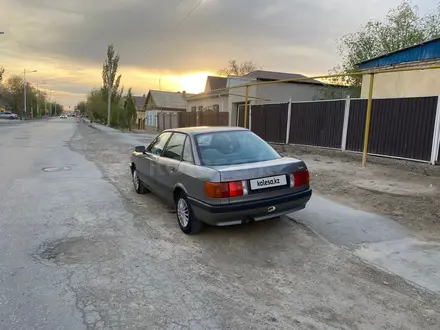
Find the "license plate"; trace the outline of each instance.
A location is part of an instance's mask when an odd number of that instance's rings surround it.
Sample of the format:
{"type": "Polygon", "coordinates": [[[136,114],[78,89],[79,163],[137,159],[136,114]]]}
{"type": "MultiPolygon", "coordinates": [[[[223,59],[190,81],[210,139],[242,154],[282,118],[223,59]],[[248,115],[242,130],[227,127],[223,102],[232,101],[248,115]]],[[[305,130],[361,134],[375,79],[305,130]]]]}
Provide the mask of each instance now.
{"type": "Polygon", "coordinates": [[[279,175],[281,176],[277,176],[262,178],[260,179],[250,180],[250,186],[251,190],[256,190],[270,188],[287,185],[287,180],[285,175],[279,175]]]}

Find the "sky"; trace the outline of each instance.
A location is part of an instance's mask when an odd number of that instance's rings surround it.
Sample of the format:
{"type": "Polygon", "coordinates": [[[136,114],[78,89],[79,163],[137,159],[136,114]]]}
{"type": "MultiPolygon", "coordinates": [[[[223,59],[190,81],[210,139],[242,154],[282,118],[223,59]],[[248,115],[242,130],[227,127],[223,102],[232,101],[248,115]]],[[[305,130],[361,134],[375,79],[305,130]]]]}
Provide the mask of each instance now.
{"type": "MultiPolygon", "coordinates": [[[[232,59],[239,61],[252,60],[265,70],[305,74],[310,76],[324,74],[341,62],[337,50],[337,39],[349,32],[354,32],[370,19],[382,19],[389,9],[398,5],[399,0],[205,0],[185,19],[201,0],[0,0],[0,39],[0,64],[6,68],[6,75],[22,73],[24,69],[38,72],[27,74],[27,80],[43,89],[52,89],[52,98],[65,106],[73,106],[84,99],[90,90],[102,84],[102,64],[106,56],[107,45],[113,44],[120,57],[120,71],[125,89],[132,87],[135,95],[147,94],[149,89],[159,89],[159,81],[162,90],[181,91],[196,93],[203,91],[207,75],[214,75],[232,59]]],[[[422,13],[431,11],[437,5],[435,0],[413,0],[422,13]]]]}

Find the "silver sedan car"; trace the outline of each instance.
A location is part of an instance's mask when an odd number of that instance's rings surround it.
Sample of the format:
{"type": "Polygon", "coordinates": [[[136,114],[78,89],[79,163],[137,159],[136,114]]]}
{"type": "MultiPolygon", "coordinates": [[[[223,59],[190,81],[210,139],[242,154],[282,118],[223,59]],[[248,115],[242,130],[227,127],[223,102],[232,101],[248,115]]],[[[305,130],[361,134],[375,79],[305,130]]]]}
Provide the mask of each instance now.
{"type": "Polygon", "coordinates": [[[312,191],[309,184],[309,172],[304,162],[300,160],[281,156],[267,143],[249,130],[237,127],[194,127],[168,130],[157,136],[149,146],[137,146],[131,156],[129,165],[132,175],[134,188],[139,195],[151,191],[176,207],[177,220],[182,231],[187,234],[197,234],[202,228],[204,223],[217,226],[225,226],[253,222],[278,217],[282,215],[303,209],[311,197],[312,191]]]}

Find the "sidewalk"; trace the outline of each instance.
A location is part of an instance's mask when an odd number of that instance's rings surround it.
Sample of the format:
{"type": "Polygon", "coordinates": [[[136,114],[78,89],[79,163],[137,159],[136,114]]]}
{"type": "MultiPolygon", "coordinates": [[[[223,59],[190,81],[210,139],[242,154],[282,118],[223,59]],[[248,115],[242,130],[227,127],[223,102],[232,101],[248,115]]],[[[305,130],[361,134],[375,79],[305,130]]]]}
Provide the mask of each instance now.
{"type": "Polygon", "coordinates": [[[26,123],[30,123],[38,121],[48,120],[48,118],[44,117],[39,117],[41,118],[36,118],[24,120],[16,119],[13,120],[9,119],[5,119],[1,118],[0,121],[0,126],[9,126],[18,125],[26,123]]]}
{"type": "Polygon", "coordinates": [[[440,295],[440,207],[439,200],[440,168],[423,164],[380,159],[375,162],[370,161],[366,168],[362,168],[359,156],[340,156],[330,150],[308,149],[293,148],[284,152],[285,156],[293,156],[305,161],[311,174],[311,185],[315,193],[306,209],[288,216],[293,220],[306,226],[328,241],[354,254],[366,262],[386,271],[398,275],[407,280],[440,295]]]}
{"type": "Polygon", "coordinates": [[[119,135],[122,140],[126,143],[133,146],[142,145],[146,145],[150,143],[157,135],[157,133],[154,134],[150,133],[141,133],[141,131],[136,132],[132,132],[128,131],[124,132],[120,130],[97,123],[90,123],[90,120],[84,119],[87,124],[92,127],[108,134],[115,135],[119,135]]]}
{"type": "Polygon", "coordinates": [[[440,294],[440,243],[428,242],[417,238],[412,231],[392,219],[339,204],[330,200],[314,194],[306,208],[299,212],[287,216],[293,220],[307,227],[326,240],[349,251],[363,260],[385,271],[392,273],[433,292],[440,294]]]}

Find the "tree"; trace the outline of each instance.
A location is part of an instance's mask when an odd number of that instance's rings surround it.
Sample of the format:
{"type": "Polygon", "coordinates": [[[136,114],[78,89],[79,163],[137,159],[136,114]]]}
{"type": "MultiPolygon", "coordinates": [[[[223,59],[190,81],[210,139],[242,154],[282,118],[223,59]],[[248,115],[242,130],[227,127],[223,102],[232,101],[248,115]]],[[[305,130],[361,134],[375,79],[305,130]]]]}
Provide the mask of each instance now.
{"type": "Polygon", "coordinates": [[[105,123],[107,119],[107,104],[104,100],[103,96],[102,89],[93,89],[87,96],[86,107],[87,113],[91,120],[100,122],[105,123]]]}
{"type": "Polygon", "coordinates": [[[56,102],[54,102],[50,105],[52,105],[52,109],[55,115],[59,116],[60,115],[63,113],[63,106],[60,104],[56,102]]]}
{"type": "MultiPolygon", "coordinates": [[[[420,16],[417,6],[414,6],[410,0],[403,0],[400,5],[395,8],[390,10],[383,21],[370,20],[367,24],[363,26],[356,32],[345,34],[339,41],[338,50],[342,58],[342,64],[333,68],[329,73],[332,74],[352,73],[358,71],[357,64],[366,60],[379,56],[435,38],[440,37],[440,2],[435,12],[424,16],[420,16]]],[[[362,79],[360,76],[332,79],[332,82],[344,83],[349,85],[360,86],[362,79]]]]}
{"type": "Polygon", "coordinates": [[[134,96],[132,94],[132,88],[129,88],[129,89],[126,96],[125,97],[124,109],[125,119],[126,124],[128,127],[131,132],[132,127],[132,123],[136,120],[137,116],[136,104],[134,96]]]}
{"type": "Polygon", "coordinates": [[[6,83],[6,87],[7,91],[5,97],[5,98],[12,107],[13,111],[18,114],[21,119],[23,115],[22,111],[23,109],[23,92],[24,86],[23,77],[20,75],[12,75],[7,79],[6,83]]]}
{"type": "Polygon", "coordinates": [[[38,98],[39,102],[39,106],[40,116],[42,116],[46,114],[47,106],[48,96],[46,92],[41,90],[38,90],[39,97],[38,98]]]}
{"type": "Polygon", "coordinates": [[[230,60],[228,66],[219,70],[218,73],[221,76],[243,76],[251,72],[257,70],[262,68],[255,63],[251,61],[247,61],[240,63],[239,63],[235,60],[230,60]]]}
{"type": "MultiPolygon", "coordinates": [[[[114,46],[112,44],[108,46],[107,53],[107,57],[104,62],[102,72],[103,85],[101,89],[102,95],[104,102],[108,103],[108,99],[109,87],[112,90],[110,102],[112,107],[119,104],[122,97],[123,92],[123,88],[119,89],[119,86],[121,81],[122,75],[117,75],[118,68],[119,64],[119,55],[115,54],[114,46]]],[[[110,118],[110,122],[114,120],[115,116],[112,115],[112,118],[110,118]]]]}
{"type": "Polygon", "coordinates": [[[0,85],[2,83],[3,75],[5,71],[5,70],[3,66],[0,66],[0,85]]]}
{"type": "Polygon", "coordinates": [[[81,114],[85,114],[86,112],[86,101],[81,101],[77,104],[76,109],[80,111],[81,114]]]}

